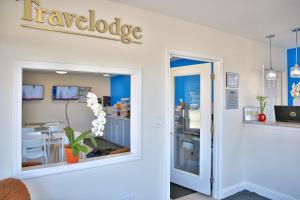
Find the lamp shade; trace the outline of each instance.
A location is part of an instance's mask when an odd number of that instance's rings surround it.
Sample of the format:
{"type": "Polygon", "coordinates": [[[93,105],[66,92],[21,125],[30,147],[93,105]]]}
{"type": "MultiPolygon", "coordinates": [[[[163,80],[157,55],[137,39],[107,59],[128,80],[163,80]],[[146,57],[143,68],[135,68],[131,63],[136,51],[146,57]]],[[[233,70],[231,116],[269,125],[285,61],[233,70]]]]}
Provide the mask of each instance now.
{"type": "Polygon", "coordinates": [[[277,73],[273,70],[272,61],[272,39],[276,36],[273,34],[269,35],[267,35],[266,38],[269,39],[270,56],[269,59],[270,57],[270,62],[269,69],[266,69],[265,72],[265,79],[268,80],[276,80],[277,78],[277,73]]]}
{"type": "Polygon", "coordinates": [[[270,69],[268,70],[266,70],[265,73],[265,79],[268,80],[276,80],[277,76],[277,73],[274,71],[270,69]]]}
{"type": "Polygon", "coordinates": [[[296,49],[295,64],[291,69],[290,73],[290,77],[293,78],[300,78],[300,69],[298,65],[298,31],[300,31],[300,28],[296,28],[292,30],[292,31],[296,33],[296,49]]]}

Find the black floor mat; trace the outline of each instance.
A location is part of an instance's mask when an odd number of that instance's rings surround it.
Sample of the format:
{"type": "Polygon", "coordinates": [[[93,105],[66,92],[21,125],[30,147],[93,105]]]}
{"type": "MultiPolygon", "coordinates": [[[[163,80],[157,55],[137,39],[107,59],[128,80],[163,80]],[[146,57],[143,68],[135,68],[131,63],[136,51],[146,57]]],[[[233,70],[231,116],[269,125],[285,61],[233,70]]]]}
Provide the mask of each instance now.
{"type": "Polygon", "coordinates": [[[255,193],[247,191],[248,190],[244,190],[244,191],[238,193],[232,196],[228,197],[222,200],[270,200],[270,199],[263,197],[255,193]]]}
{"type": "Polygon", "coordinates": [[[170,183],[170,189],[171,199],[176,199],[184,196],[189,195],[193,193],[196,193],[196,191],[189,189],[173,183],[170,183]]]}

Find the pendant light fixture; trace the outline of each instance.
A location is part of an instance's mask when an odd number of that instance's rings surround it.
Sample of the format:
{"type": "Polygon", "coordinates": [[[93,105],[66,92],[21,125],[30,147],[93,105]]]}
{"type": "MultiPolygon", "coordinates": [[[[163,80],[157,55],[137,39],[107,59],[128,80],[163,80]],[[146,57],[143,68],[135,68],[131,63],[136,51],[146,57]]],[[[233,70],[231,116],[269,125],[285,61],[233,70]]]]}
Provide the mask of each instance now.
{"type": "Polygon", "coordinates": [[[270,49],[270,59],[269,70],[268,68],[265,72],[265,76],[266,80],[276,80],[277,76],[277,73],[273,70],[272,61],[272,40],[275,36],[276,35],[272,34],[265,37],[268,39],[269,39],[270,49]]]}
{"type": "Polygon", "coordinates": [[[295,62],[296,60],[295,64],[291,69],[290,73],[290,77],[295,78],[300,78],[300,69],[298,65],[298,33],[300,30],[300,28],[296,28],[292,30],[292,31],[296,33],[296,58],[295,62]]]}

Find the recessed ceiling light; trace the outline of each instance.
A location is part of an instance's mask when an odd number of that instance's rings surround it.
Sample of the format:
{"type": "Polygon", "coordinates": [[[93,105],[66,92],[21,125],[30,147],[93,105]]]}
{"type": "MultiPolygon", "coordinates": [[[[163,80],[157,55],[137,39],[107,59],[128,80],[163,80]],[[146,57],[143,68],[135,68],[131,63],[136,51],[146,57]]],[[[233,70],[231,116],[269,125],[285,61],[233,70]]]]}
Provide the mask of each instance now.
{"type": "Polygon", "coordinates": [[[56,71],[57,74],[63,75],[68,73],[69,72],[63,71],[56,71]]]}
{"type": "Polygon", "coordinates": [[[103,76],[108,77],[112,76],[109,74],[103,74],[103,76]]]}

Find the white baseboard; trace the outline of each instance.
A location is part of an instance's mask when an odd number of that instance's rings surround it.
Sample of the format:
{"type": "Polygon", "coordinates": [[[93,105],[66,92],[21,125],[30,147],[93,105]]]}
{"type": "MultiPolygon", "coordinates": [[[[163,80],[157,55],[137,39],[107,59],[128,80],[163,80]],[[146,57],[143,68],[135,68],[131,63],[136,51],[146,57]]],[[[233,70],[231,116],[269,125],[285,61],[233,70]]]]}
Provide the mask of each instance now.
{"type": "Polygon", "coordinates": [[[245,188],[249,191],[254,192],[260,195],[273,200],[297,200],[297,199],[288,195],[272,190],[252,183],[246,183],[245,188]]]}
{"type": "Polygon", "coordinates": [[[220,199],[224,199],[225,198],[233,195],[246,189],[246,187],[245,189],[246,183],[242,182],[241,183],[234,185],[231,186],[223,189],[222,190],[220,197],[220,199]]]}
{"type": "Polygon", "coordinates": [[[220,199],[224,199],[225,198],[233,195],[244,190],[249,190],[247,191],[253,192],[270,199],[275,200],[299,200],[295,198],[285,194],[266,188],[252,183],[245,182],[241,182],[241,183],[228,187],[223,189],[220,196],[220,199]]]}

